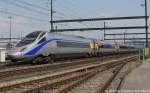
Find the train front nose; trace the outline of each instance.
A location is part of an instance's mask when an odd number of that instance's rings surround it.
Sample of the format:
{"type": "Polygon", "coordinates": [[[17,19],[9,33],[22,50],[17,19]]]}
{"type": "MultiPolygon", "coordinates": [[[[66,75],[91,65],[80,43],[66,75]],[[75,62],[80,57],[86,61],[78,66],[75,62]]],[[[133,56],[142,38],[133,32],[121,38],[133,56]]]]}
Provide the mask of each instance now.
{"type": "Polygon", "coordinates": [[[22,54],[20,53],[9,53],[8,56],[10,59],[18,59],[22,58],[22,54]]]}
{"type": "Polygon", "coordinates": [[[22,53],[20,52],[20,48],[13,48],[9,50],[8,54],[8,58],[11,60],[18,60],[22,58],[22,53]]]}

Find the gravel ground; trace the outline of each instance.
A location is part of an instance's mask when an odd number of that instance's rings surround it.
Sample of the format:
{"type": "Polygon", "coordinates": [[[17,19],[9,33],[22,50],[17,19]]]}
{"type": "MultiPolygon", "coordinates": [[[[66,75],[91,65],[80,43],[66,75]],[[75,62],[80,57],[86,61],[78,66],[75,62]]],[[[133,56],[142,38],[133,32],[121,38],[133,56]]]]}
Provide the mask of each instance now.
{"type": "Polygon", "coordinates": [[[106,71],[101,73],[100,73],[95,76],[86,82],[80,85],[69,92],[70,93],[95,93],[101,86],[102,84],[103,86],[104,81],[105,83],[107,79],[105,78],[109,78],[112,74],[112,72],[110,71],[106,71]]]}

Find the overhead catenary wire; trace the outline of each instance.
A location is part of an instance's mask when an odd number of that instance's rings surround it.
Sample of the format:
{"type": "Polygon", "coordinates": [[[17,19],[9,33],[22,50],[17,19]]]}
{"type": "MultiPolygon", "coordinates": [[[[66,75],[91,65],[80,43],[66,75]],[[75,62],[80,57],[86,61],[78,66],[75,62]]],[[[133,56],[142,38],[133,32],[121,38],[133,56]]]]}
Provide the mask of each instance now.
{"type": "Polygon", "coordinates": [[[33,20],[43,22],[48,22],[50,21],[46,20],[34,17],[23,15],[11,12],[7,11],[0,10],[1,13],[14,15],[15,16],[19,16],[33,20]]]}
{"type": "MultiPolygon", "coordinates": [[[[40,25],[44,25],[46,24],[38,23],[33,22],[35,23],[23,22],[14,21],[11,23],[19,25],[28,25],[33,24],[40,25]]],[[[9,23],[9,21],[4,20],[0,20],[0,23],[9,23]]]]}
{"type": "Polygon", "coordinates": [[[51,11],[48,9],[34,4],[32,4],[22,0],[15,0],[15,1],[23,4],[26,5],[36,8],[47,11],[51,11]]]}
{"type": "MultiPolygon", "coordinates": [[[[80,14],[76,11],[67,5],[65,5],[66,3],[61,1],[57,1],[57,4],[59,4],[64,7],[61,7],[65,9],[64,11],[67,11],[69,10],[72,11],[70,12],[75,14],[70,14],[72,17],[78,18],[82,16],[81,14],[80,14]]],[[[68,13],[67,12],[67,14],[68,14],[68,13]]]]}
{"type": "MultiPolygon", "coordinates": [[[[54,18],[65,19],[69,17],[68,14],[67,16],[68,12],[67,14],[62,12],[58,11],[54,9],[54,11],[53,11],[55,14],[54,18]],[[58,15],[59,15],[59,16],[58,17],[58,15]]],[[[62,7],[68,10],[70,8],[64,7],[62,7]]],[[[85,24],[81,24],[83,25],[88,27],[89,26],[85,24]]],[[[64,4],[59,2],[59,4],[63,5],[64,4]]],[[[76,17],[76,16],[72,14],[73,15],[69,15],[72,16],[76,17]]],[[[49,0],[48,0],[49,2],[51,1],[49,0]]],[[[68,27],[70,27],[69,24],[68,27]]],[[[64,11],[66,11],[65,9],[64,11]]],[[[56,2],[56,4],[57,4],[57,3],[56,2]]],[[[73,10],[72,9],[72,11],[73,11],[73,10]]],[[[76,14],[77,14],[77,13],[76,12],[76,14]]]]}
{"type": "MultiPolygon", "coordinates": [[[[53,16],[54,19],[65,19],[68,18],[67,15],[64,13],[59,11],[55,11],[55,9],[53,9],[53,13],[57,15],[53,16]]],[[[47,0],[48,1],[48,3],[50,5],[49,3],[51,3],[50,0],[47,0]]],[[[65,26],[71,27],[69,25],[65,25],[65,26]]],[[[56,27],[61,24],[55,25],[56,27]]],[[[49,8],[51,8],[50,6],[49,8]]],[[[47,6],[48,7],[48,6],[47,6]]],[[[54,8],[54,7],[53,8],[54,8]]],[[[50,9],[49,9],[50,10],[50,9]]],[[[72,16],[72,15],[71,16],[72,16]]]]}
{"type": "Polygon", "coordinates": [[[86,7],[86,8],[80,6],[71,2],[65,0],[61,0],[64,1],[66,3],[70,4],[72,6],[81,10],[83,9],[87,11],[88,12],[92,13],[93,15],[93,13],[99,15],[101,15],[96,11],[92,10],[86,7]]]}
{"type": "MultiPolygon", "coordinates": [[[[23,14],[22,11],[22,10],[17,11],[14,9],[6,8],[0,7],[0,10],[5,11],[16,13],[20,15],[20,14],[23,15],[29,14],[26,16],[29,16],[35,18],[39,18],[39,19],[43,18],[47,20],[48,19],[49,21],[49,17],[43,17],[42,15],[38,14],[37,14],[26,12],[23,11],[23,14]]],[[[3,12],[3,14],[4,14],[4,13],[3,12]]]]}
{"type": "MultiPolygon", "coordinates": [[[[69,16],[65,14],[65,13],[58,11],[57,12],[54,8],[53,11],[53,13],[56,15],[52,17],[54,17],[54,19],[65,19],[69,17],[69,16]]],[[[56,29],[60,26],[62,26],[65,27],[63,26],[71,28],[73,27],[69,25],[71,24],[58,24],[53,27],[56,27],[56,29]]],[[[50,3],[50,0],[47,1],[50,3]]],[[[70,16],[74,16],[75,15],[70,15],[70,16]]],[[[65,10],[64,9],[64,11],[65,11],[65,10]]]]}
{"type": "MultiPolygon", "coordinates": [[[[67,6],[66,6],[64,2],[57,1],[57,4],[61,4],[59,5],[63,6],[61,9],[63,8],[65,12],[67,10],[68,11],[69,9],[72,13],[76,13],[74,14],[69,14],[70,16],[74,17],[78,18],[82,16],[81,15],[73,9],[71,7],[67,6]],[[77,17],[77,16],[78,16],[79,17],[77,17]]],[[[69,13],[66,14],[59,11],[56,12],[60,13],[64,15],[66,15],[69,13]]]]}
{"type": "MultiPolygon", "coordinates": [[[[63,3],[69,3],[67,4],[75,8],[76,10],[78,7],[78,11],[84,12],[85,11],[88,11],[86,12],[84,13],[89,13],[98,15],[102,15],[96,11],[90,9],[86,7],[86,8],[82,6],[80,6],[71,2],[68,1],[70,0],[61,0],[65,2],[63,3]],[[81,10],[85,10],[83,11],[81,10]]],[[[89,25],[93,25],[93,23],[88,24],[90,23],[87,24],[89,25]]],[[[93,18],[92,16],[91,18],[93,18]]],[[[84,17],[83,16],[83,18],[84,18],[84,17]]]]}
{"type": "MultiPolygon", "coordinates": [[[[23,25],[24,27],[24,25],[33,27],[37,27],[35,28],[39,27],[42,28],[40,27],[44,28],[48,27],[44,24],[40,23],[32,23],[22,22],[18,22],[13,20],[12,23],[13,24],[19,25],[23,25]]],[[[11,22],[4,20],[0,20],[0,23],[6,23],[7,24],[11,22]]]]}
{"type": "Polygon", "coordinates": [[[25,6],[16,2],[14,2],[15,0],[14,1],[8,0],[10,1],[6,0],[0,0],[2,2],[12,5],[25,9],[29,11],[31,11],[35,13],[41,14],[42,15],[49,16],[48,13],[46,13],[42,11],[40,11],[36,9],[30,8],[32,7],[25,6]]]}
{"type": "MultiPolygon", "coordinates": [[[[65,10],[64,11],[68,10],[67,11],[69,10],[73,13],[75,14],[71,14],[69,15],[75,18],[79,18],[84,17],[84,16],[80,14],[76,11],[70,7],[65,5],[65,2],[63,2],[57,1],[58,4],[63,5],[63,7],[65,10]]],[[[87,27],[88,27],[90,26],[86,23],[81,24],[87,27]]],[[[68,18],[68,17],[67,16],[67,18],[68,18]]]]}
{"type": "MultiPolygon", "coordinates": [[[[67,1],[63,0],[61,0],[61,2],[57,0],[57,4],[58,2],[62,7],[62,5],[64,6],[60,9],[64,9],[62,8],[66,9],[63,11],[67,11],[70,10],[71,12],[72,13],[74,13],[69,16],[73,17],[75,17],[71,19],[77,19],[75,18],[80,19],[81,17],[84,18],[85,18],[85,15],[80,14],[78,11],[79,11],[83,10],[83,9],[86,10],[90,13],[100,15],[98,12],[94,11],[91,10],[86,8],[84,9],[84,8],[84,6],[82,9],[82,7],[72,3],[72,2],[67,1]],[[77,10],[77,8],[79,9],[81,10],[77,10]],[[66,4],[67,4],[67,5],[66,6],[66,4]]],[[[87,27],[91,26],[92,25],[97,25],[92,23],[83,22],[82,25],[86,26],[87,27]]],[[[71,13],[69,12],[66,14],[71,13]]],[[[83,11],[81,11],[83,12],[85,11],[83,11]]],[[[93,18],[92,16],[91,18],[93,18]]],[[[81,24],[81,22],[79,23],[81,24]]],[[[68,17],[67,16],[67,18],[68,18],[68,17]]],[[[89,17],[88,16],[88,18],[89,18],[89,17]]]]}

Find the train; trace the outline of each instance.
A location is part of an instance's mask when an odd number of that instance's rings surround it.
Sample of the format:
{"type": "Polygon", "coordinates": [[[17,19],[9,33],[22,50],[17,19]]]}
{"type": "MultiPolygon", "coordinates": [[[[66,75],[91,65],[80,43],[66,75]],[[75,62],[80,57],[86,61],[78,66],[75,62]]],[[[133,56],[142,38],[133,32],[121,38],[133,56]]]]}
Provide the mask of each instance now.
{"type": "Polygon", "coordinates": [[[9,59],[13,62],[28,61],[30,60],[32,63],[47,62],[53,62],[54,57],[55,58],[59,58],[83,56],[89,57],[94,56],[98,56],[111,54],[115,54],[133,52],[137,51],[137,50],[134,46],[122,44],[114,42],[105,42],[97,39],[91,38],[87,38],[80,36],[67,35],[58,33],[52,33],[44,31],[34,31],[26,36],[19,42],[16,45],[16,46],[10,49],[8,55],[9,59]]]}

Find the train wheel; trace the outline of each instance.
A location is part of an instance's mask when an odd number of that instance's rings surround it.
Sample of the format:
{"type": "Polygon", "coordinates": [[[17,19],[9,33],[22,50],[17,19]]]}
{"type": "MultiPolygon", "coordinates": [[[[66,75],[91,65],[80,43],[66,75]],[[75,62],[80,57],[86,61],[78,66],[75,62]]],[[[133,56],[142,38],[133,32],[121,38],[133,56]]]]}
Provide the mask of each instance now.
{"type": "Polygon", "coordinates": [[[41,56],[39,56],[35,58],[32,63],[35,64],[41,63],[43,61],[43,57],[41,56]]]}

